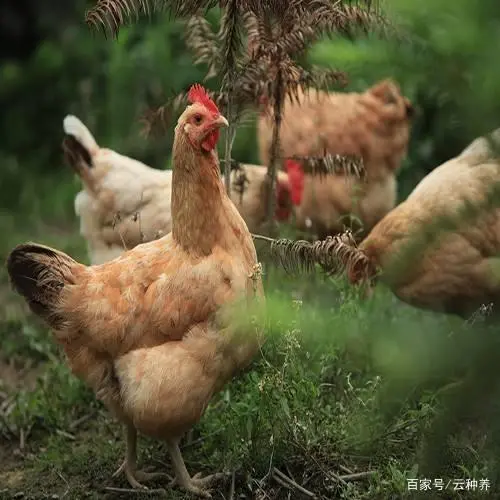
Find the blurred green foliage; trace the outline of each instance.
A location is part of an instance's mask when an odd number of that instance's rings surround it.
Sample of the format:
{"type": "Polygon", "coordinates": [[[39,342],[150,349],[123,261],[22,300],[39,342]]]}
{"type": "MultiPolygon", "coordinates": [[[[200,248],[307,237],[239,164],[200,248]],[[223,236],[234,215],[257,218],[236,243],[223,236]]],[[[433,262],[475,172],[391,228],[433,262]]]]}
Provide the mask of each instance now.
{"type": "MultiPolygon", "coordinates": [[[[0,119],[0,158],[7,166],[1,172],[3,206],[13,206],[12,192],[20,189],[21,172],[38,173],[59,173],[62,167],[60,144],[64,114],[74,113],[87,123],[99,142],[161,169],[167,165],[172,141],[172,128],[160,137],[150,137],[146,140],[140,134],[140,118],[146,110],[163,104],[168,96],[186,89],[193,82],[202,80],[205,68],[195,67],[183,41],[184,24],[163,15],[140,19],[138,23],[121,30],[117,40],[107,39],[100,33],[92,33],[83,21],[85,1],[76,2],[69,13],[51,19],[52,29],[28,61],[5,61],[0,67],[0,100],[3,104],[0,119]]],[[[310,62],[337,67],[347,71],[350,77],[349,90],[362,90],[381,78],[394,77],[401,85],[404,92],[417,107],[409,154],[400,177],[402,194],[406,195],[418,180],[434,167],[456,154],[475,137],[496,127],[500,109],[500,69],[497,51],[500,40],[500,5],[493,0],[426,1],[415,3],[408,0],[394,0],[386,6],[392,20],[412,36],[400,42],[370,36],[354,41],[338,39],[324,40],[311,48],[310,62]]],[[[258,160],[253,123],[239,130],[233,156],[243,161],[254,162],[258,160]]],[[[213,21],[219,14],[213,10],[209,15],[213,21]]]]}
{"type": "MultiPolygon", "coordinates": [[[[454,318],[424,312],[398,303],[384,288],[372,300],[360,303],[354,292],[329,279],[291,280],[277,272],[269,281],[267,329],[274,333],[254,369],[216,398],[198,428],[204,442],[192,447],[189,459],[207,469],[226,466],[243,470],[254,480],[266,476],[272,464],[312,478],[310,489],[322,489],[335,498],[365,499],[408,498],[406,478],[425,477],[498,478],[498,344],[496,327],[465,324],[454,318]],[[351,482],[341,488],[328,475],[341,464],[356,470],[378,470],[368,482],[351,482]]],[[[92,35],[83,23],[84,1],[75,2],[72,15],[46,20],[53,29],[28,60],[3,62],[0,68],[0,228],[5,235],[0,242],[0,256],[4,256],[16,243],[30,239],[45,242],[84,260],[85,248],[73,217],[73,197],[79,187],[63,164],[60,148],[63,115],[74,113],[87,123],[99,142],[159,168],[167,167],[172,135],[144,140],[139,134],[141,114],[149,107],[159,106],[170,92],[180,92],[203,77],[205,68],[196,68],[182,41],[183,26],[159,15],[122,30],[117,41],[92,35]]],[[[409,154],[399,178],[403,197],[427,172],[463,149],[473,138],[499,126],[500,74],[497,51],[500,44],[500,4],[494,0],[419,1],[393,0],[387,6],[414,38],[396,43],[371,36],[356,42],[338,39],[323,40],[310,50],[309,61],[346,70],[352,80],[348,90],[361,90],[381,78],[394,77],[417,108],[409,154]]],[[[34,426],[30,443],[38,452],[21,464],[24,469],[34,470],[32,490],[39,491],[40,479],[49,473],[64,491],[66,478],[80,477],[82,491],[107,479],[120,454],[114,433],[101,416],[91,421],[75,452],[54,429],[68,428],[73,420],[98,406],[91,395],[62,365],[47,334],[6,290],[6,275],[2,267],[0,322],[4,356],[46,361],[46,368],[34,390],[25,388],[16,394],[16,405],[7,422],[13,427],[34,426]],[[99,470],[87,465],[95,461],[99,470]],[[36,449],[43,442],[46,451],[36,449]]],[[[257,161],[254,127],[240,128],[233,156],[242,161],[257,161]]],[[[145,451],[164,460],[165,452],[150,445],[145,451]]]]}

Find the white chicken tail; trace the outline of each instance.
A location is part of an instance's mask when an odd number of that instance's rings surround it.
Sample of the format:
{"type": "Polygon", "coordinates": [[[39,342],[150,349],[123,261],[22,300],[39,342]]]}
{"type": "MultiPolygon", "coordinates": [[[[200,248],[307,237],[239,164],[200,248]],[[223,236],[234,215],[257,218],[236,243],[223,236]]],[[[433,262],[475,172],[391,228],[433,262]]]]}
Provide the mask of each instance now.
{"type": "Polygon", "coordinates": [[[95,139],[87,127],[83,123],[80,119],[73,115],[67,115],[63,121],[63,128],[65,133],[74,137],[88,152],[92,156],[96,153],[99,147],[95,139]]]}
{"type": "Polygon", "coordinates": [[[95,182],[92,173],[93,162],[92,158],[100,148],[94,138],[88,129],[79,119],[72,115],[67,115],[63,121],[63,128],[66,135],[62,145],[66,162],[72,167],[81,179],[88,191],[95,192],[95,182]]]}

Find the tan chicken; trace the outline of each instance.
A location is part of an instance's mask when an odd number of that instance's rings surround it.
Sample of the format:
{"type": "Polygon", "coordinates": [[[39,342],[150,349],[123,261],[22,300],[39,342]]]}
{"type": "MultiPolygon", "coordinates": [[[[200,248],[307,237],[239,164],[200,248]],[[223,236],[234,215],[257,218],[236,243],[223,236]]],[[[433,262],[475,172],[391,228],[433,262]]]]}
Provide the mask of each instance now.
{"type": "MultiPolygon", "coordinates": [[[[478,217],[467,219],[459,211],[468,209],[469,203],[477,207],[485,199],[490,189],[500,182],[500,168],[499,155],[492,152],[485,137],[472,142],[461,154],[436,168],[420,182],[406,200],[394,209],[379,222],[356,250],[338,252],[343,256],[351,283],[367,282],[372,286],[379,272],[381,281],[386,282],[398,298],[414,306],[468,317],[483,304],[500,302],[500,277],[498,268],[500,249],[500,207],[498,203],[480,209],[478,217]],[[434,223],[439,224],[441,220],[452,220],[456,226],[449,231],[435,229],[440,235],[432,242],[426,241],[418,242],[418,235],[425,231],[432,231],[434,223]]],[[[500,128],[494,133],[500,141],[500,128]]]]}
{"type": "MultiPolygon", "coordinates": [[[[255,233],[261,232],[267,220],[266,212],[267,208],[268,184],[267,167],[258,165],[240,164],[237,170],[233,170],[232,177],[231,199],[246,222],[250,232],[255,233]]],[[[290,186],[288,176],[285,172],[281,171],[277,173],[276,184],[276,204],[274,216],[276,221],[281,222],[287,221],[291,215],[293,206],[291,199],[290,186]]]]}
{"type": "MultiPolygon", "coordinates": [[[[63,145],[66,160],[82,180],[83,188],[75,197],[75,212],[80,218],[80,233],[86,239],[91,264],[99,264],[109,261],[141,243],[151,241],[171,232],[171,197],[172,171],[154,169],[136,160],[109,149],[100,147],[87,127],[75,116],[67,115],[62,123],[66,136],[63,145]]],[[[231,172],[232,182],[231,198],[245,220],[251,232],[258,231],[265,217],[266,197],[265,185],[266,168],[255,165],[241,165],[240,170],[231,172]],[[238,189],[241,180],[245,180],[244,192],[238,189]]],[[[291,207],[287,174],[281,172],[278,179],[276,218],[282,221],[289,218],[291,207]]]]}
{"type": "MultiPolygon", "coordinates": [[[[287,98],[284,105],[282,126],[280,132],[281,155],[285,158],[300,156],[348,155],[362,157],[366,173],[363,179],[341,173],[327,176],[299,175],[302,167],[297,161],[285,160],[284,165],[289,174],[293,171],[296,182],[291,185],[295,207],[296,222],[299,229],[315,232],[320,238],[342,231],[347,218],[353,215],[361,221],[365,235],[396,203],[396,174],[406,153],[410,131],[410,121],[413,111],[410,101],[402,95],[397,84],[386,79],[362,93],[328,93],[312,90],[307,93],[299,92],[298,101],[287,98]]],[[[261,164],[268,165],[272,134],[272,115],[265,110],[260,115],[258,126],[259,153],[261,164]]]]}
{"type": "Polygon", "coordinates": [[[255,248],[245,222],[226,194],[220,176],[216,146],[220,128],[228,124],[202,86],[194,85],[189,92],[190,105],[181,115],[176,126],[173,151],[172,200],[172,232],[157,240],[139,245],[111,261],[97,266],[84,266],[60,251],[33,243],[20,244],[9,255],[7,265],[13,288],[23,296],[33,311],[50,325],[58,342],[62,345],[73,373],[84,380],[126,428],[127,452],[122,468],[131,486],[137,488],[144,487],[139,483],[159,476],[138,471],[136,465],[136,431],[167,441],[176,484],[197,495],[208,497],[207,485],[222,475],[216,474],[203,478],[189,475],[179,449],[179,440],[202,416],[211,398],[236,373],[248,365],[261,346],[261,332],[249,326],[243,333],[240,326],[236,329],[224,309],[243,298],[243,308],[264,297],[255,248]]]}

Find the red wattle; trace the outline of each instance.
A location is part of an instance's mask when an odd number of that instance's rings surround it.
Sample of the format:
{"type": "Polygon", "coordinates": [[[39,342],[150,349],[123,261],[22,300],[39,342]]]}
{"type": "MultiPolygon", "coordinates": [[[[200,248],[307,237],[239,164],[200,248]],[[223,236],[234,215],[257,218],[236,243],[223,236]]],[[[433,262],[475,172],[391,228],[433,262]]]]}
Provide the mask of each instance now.
{"type": "Polygon", "coordinates": [[[202,148],[206,151],[208,152],[213,150],[216,146],[219,138],[220,133],[218,129],[216,129],[208,135],[205,139],[202,144],[202,148]]]}
{"type": "Polygon", "coordinates": [[[293,160],[285,160],[285,166],[288,176],[290,185],[291,197],[293,204],[297,206],[301,203],[304,187],[305,176],[301,165],[297,162],[293,160]]]}

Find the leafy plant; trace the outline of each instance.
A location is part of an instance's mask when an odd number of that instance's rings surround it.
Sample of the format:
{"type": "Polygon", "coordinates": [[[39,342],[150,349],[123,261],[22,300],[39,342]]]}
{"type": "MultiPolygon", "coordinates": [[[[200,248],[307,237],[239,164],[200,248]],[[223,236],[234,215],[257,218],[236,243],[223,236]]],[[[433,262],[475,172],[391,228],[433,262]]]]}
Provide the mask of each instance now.
{"type": "MultiPolygon", "coordinates": [[[[324,33],[339,32],[352,37],[356,28],[367,30],[372,26],[384,25],[382,17],[376,9],[372,10],[371,2],[356,5],[346,2],[331,2],[327,0],[296,0],[292,2],[249,0],[230,0],[220,3],[223,12],[219,32],[215,34],[201,12],[214,6],[214,1],[172,2],[151,2],[127,0],[101,0],[87,15],[87,22],[94,26],[107,27],[116,36],[120,25],[139,13],[167,7],[176,16],[192,15],[186,26],[186,42],[195,54],[197,63],[202,63],[208,66],[207,78],[218,76],[222,79],[222,88],[216,97],[228,118],[230,126],[226,136],[225,165],[231,165],[231,151],[238,119],[246,109],[262,107],[272,110],[273,122],[273,133],[268,170],[268,200],[267,215],[270,230],[272,232],[275,197],[269,194],[275,192],[277,167],[280,158],[279,131],[281,126],[283,105],[286,97],[297,98],[299,88],[325,87],[329,83],[345,82],[345,76],[342,72],[313,68],[305,70],[295,60],[304,54],[308,45],[324,33]],[[247,32],[247,49],[241,53],[243,25],[247,32]]],[[[230,168],[225,168],[225,188],[230,191],[230,168]]],[[[184,99],[175,98],[175,105],[184,104],[184,99]]]]}

